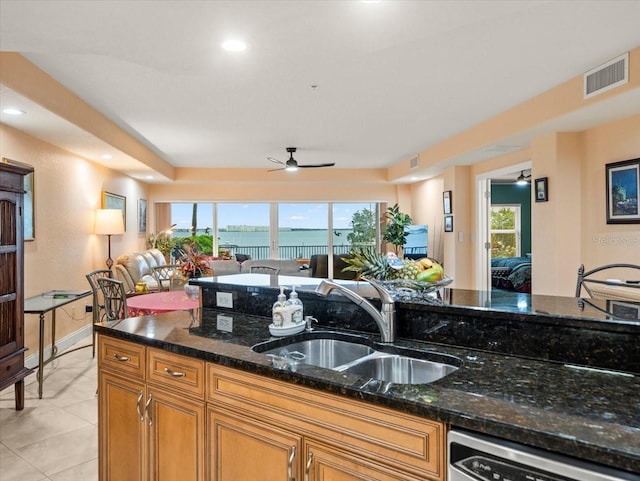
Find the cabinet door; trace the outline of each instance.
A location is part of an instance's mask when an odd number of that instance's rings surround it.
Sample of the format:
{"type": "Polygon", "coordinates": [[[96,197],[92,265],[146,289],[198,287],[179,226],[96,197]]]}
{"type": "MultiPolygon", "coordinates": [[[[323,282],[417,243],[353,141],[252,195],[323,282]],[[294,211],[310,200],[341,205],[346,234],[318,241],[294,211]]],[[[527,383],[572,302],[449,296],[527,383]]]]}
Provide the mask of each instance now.
{"type": "Polygon", "coordinates": [[[298,476],[301,467],[298,454],[301,448],[301,436],[277,428],[268,424],[263,423],[222,410],[217,411],[211,405],[208,409],[208,421],[207,426],[210,452],[208,456],[210,481],[289,481],[302,479],[298,476]]]}
{"type": "Polygon", "coordinates": [[[145,421],[149,431],[149,442],[148,446],[149,460],[149,481],[174,481],[178,480],[199,481],[204,481],[204,454],[205,409],[203,401],[198,401],[181,398],[152,387],[148,387],[147,401],[148,405],[145,421]]]}
{"type": "Polygon", "coordinates": [[[304,454],[305,473],[304,480],[309,481],[424,481],[425,478],[416,478],[383,465],[378,464],[343,451],[338,451],[322,444],[311,441],[305,441],[304,454]]]}
{"type": "Polygon", "coordinates": [[[145,438],[146,426],[143,419],[144,407],[144,383],[126,380],[110,374],[101,372],[99,378],[99,463],[100,481],[143,481],[146,475],[145,464],[145,438]]]}

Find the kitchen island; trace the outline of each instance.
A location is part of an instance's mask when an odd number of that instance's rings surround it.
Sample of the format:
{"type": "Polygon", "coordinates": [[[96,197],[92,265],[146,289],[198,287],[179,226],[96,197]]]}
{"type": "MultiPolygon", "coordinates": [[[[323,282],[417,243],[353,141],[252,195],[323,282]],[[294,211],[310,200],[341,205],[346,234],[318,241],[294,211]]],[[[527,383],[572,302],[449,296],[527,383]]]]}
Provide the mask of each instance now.
{"type": "MultiPolygon", "coordinates": [[[[194,326],[187,313],[175,313],[127,319],[96,327],[102,339],[114,338],[196,359],[290,384],[293,388],[310,389],[390,409],[404,415],[410,415],[459,427],[609,466],[632,473],[640,473],[640,381],[637,375],[612,370],[584,369],[579,366],[406,339],[398,341],[398,346],[439,352],[457,357],[464,363],[456,372],[432,384],[418,385],[390,385],[383,390],[356,377],[301,364],[294,369],[274,365],[273,358],[250,350],[252,345],[270,338],[268,327],[271,319],[230,310],[205,308],[201,322],[194,326]]],[[[375,341],[376,335],[364,332],[369,336],[375,341]]]]}

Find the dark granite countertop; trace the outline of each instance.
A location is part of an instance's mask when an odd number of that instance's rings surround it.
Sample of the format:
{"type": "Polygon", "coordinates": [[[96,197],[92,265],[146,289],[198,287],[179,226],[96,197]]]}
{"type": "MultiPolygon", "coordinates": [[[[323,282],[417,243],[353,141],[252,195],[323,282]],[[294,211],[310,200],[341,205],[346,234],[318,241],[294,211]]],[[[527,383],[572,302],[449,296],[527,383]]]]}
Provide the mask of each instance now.
{"type": "MultiPolygon", "coordinates": [[[[431,384],[421,385],[393,385],[386,390],[371,384],[363,387],[365,379],[312,366],[298,365],[294,371],[272,367],[272,358],[251,350],[251,345],[271,339],[268,328],[271,319],[245,314],[204,309],[202,323],[192,326],[187,313],[181,312],[127,319],[96,326],[98,332],[189,356],[353,398],[441,421],[457,426],[632,472],[640,472],[640,380],[637,375],[601,370],[593,370],[493,353],[400,339],[396,344],[399,348],[418,349],[456,356],[465,363],[456,372],[431,384]],[[231,318],[232,332],[217,330],[217,318],[220,314],[231,318]]],[[[370,337],[370,343],[378,337],[365,333],[354,333],[370,337]]]]}

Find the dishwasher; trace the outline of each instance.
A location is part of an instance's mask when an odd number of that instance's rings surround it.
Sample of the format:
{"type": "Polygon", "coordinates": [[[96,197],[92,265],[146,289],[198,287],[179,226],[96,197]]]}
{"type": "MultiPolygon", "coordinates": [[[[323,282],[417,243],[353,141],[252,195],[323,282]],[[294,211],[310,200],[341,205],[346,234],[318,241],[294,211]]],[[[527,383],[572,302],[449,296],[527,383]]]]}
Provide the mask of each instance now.
{"type": "Polygon", "coordinates": [[[453,430],[448,433],[448,481],[640,481],[639,475],[579,460],[558,454],[496,438],[461,430],[453,430]]]}

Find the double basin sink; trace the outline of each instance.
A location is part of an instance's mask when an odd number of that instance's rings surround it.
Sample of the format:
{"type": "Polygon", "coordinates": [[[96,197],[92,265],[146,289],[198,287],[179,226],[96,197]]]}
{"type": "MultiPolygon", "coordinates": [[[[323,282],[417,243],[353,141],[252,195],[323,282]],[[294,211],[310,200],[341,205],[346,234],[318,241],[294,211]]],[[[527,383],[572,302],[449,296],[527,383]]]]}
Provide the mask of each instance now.
{"type": "Polygon", "coordinates": [[[430,351],[409,350],[391,345],[375,346],[366,337],[326,331],[301,334],[292,338],[269,341],[252,346],[254,351],[273,356],[275,365],[292,366],[303,364],[316,366],[358,376],[368,382],[372,381],[397,384],[425,384],[434,382],[454,372],[462,365],[462,361],[454,356],[430,351]]]}

